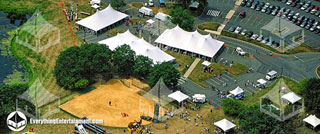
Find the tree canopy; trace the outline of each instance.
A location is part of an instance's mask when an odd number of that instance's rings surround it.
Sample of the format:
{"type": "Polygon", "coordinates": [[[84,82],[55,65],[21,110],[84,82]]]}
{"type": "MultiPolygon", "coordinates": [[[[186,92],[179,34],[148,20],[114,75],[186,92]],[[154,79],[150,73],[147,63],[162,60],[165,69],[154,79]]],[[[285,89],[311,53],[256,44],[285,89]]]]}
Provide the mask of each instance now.
{"type": "Polygon", "coordinates": [[[151,67],[152,69],[152,63],[153,65],[152,59],[149,58],[145,56],[139,55],[138,55],[135,60],[134,69],[134,74],[139,76],[146,77],[149,75],[150,71],[151,67]]]}
{"type": "Polygon", "coordinates": [[[177,69],[170,63],[164,62],[165,63],[157,64],[152,68],[148,78],[148,84],[152,87],[156,84],[158,80],[162,77],[163,80],[165,84],[169,87],[176,87],[178,83],[178,79],[180,78],[180,75],[177,69]]]}
{"type": "Polygon", "coordinates": [[[192,17],[187,9],[183,9],[182,7],[178,7],[176,8],[172,8],[169,13],[171,17],[171,22],[178,25],[183,29],[187,31],[191,31],[193,30],[194,20],[193,15],[192,17]]]}
{"type": "Polygon", "coordinates": [[[111,0],[111,6],[117,8],[115,9],[119,9],[119,8],[124,6],[127,4],[123,1],[125,0],[111,0]]]}
{"type": "Polygon", "coordinates": [[[306,108],[309,111],[313,111],[313,109],[316,115],[317,113],[317,116],[320,116],[320,95],[319,97],[320,91],[320,79],[315,78],[311,78],[313,79],[310,79],[302,85],[303,85],[303,90],[301,92],[302,95],[305,100],[304,100],[306,108]]]}
{"type": "Polygon", "coordinates": [[[133,72],[135,61],[135,52],[131,49],[129,45],[123,44],[125,45],[118,46],[120,47],[115,48],[112,58],[114,64],[114,68],[119,74],[126,75],[131,75],[133,72]]]}
{"type": "Polygon", "coordinates": [[[78,89],[87,87],[90,83],[94,82],[94,79],[97,74],[105,72],[110,71],[111,67],[110,62],[112,52],[106,45],[90,44],[84,44],[79,47],[71,47],[61,52],[56,62],[54,70],[54,74],[56,78],[59,85],[64,87],[67,89],[78,89]]]}
{"type": "Polygon", "coordinates": [[[222,103],[222,105],[221,106],[225,113],[232,116],[238,116],[239,111],[243,110],[244,108],[244,106],[240,100],[232,99],[225,99],[222,103]]]}

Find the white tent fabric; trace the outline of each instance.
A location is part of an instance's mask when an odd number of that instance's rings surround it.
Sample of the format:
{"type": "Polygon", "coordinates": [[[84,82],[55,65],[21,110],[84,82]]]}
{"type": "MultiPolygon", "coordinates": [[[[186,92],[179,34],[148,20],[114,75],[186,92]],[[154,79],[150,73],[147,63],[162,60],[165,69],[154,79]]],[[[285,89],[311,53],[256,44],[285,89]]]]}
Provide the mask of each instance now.
{"type": "Polygon", "coordinates": [[[168,18],[166,17],[171,17],[169,15],[159,12],[155,15],[155,18],[161,20],[162,21],[164,21],[168,18]]]}
{"type": "Polygon", "coordinates": [[[153,60],[154,65],[155,64],[165,62],[171,62],[175,60],[175,58],[168,54],[164,52],[160,49],[150,44],[142,38],[141,39],[132,34],[128,29],[126,32],[117,34],[116,36],[103,40],[98,42],[99,44],[103,44],[108,45],[111,50],[113,50],[117,47],[122,45],[125,44],[129,45],[132,50],[135,51],[136,55],[141,55],[146,56],[153,60]]]}
{"type": "Polygon", "coordinates": [[[303,121],[308,123],[314,127],[317,127],[320,123],[320,119],[318,118],[314,115],[309,115],[307,118],[303,119],[303,121]]]}
{"type": "Polygon", "coordinates": [[[231,94],[235,96],[244,92],[243,89],[238,86],[238,87],[231,91],[230,92],[231,94]]]}
{"type": "Polygon", "coordinates": [[[95,4],[91,6],[92,8],[96,9],[100,8],[100,6],[96,4],[95,4]]]}
{"type": "Polygon", "coordinates": [[[145,22],[147,22],[151,24],[154,24],[152,23],[156,22],[151,19],[150,19],[145,22]]]}
{"type": "Polygon", "coordinates": [[[285,99],[292,103],[292,104],[300,100],[302,98],[298,96],[292,92],[290,92],[280,97],[283,99],[285,99]]]}
{"type": "Polygon", "coordinates": [[[85,27],[90,29],[94,31],[98,31],[111,25],[129,16],[125,14],[115,10],[111,7],[111,4],[108,4],[110,5],[106,8],[100,11],[98,11],[94,14],[75,23],[77,24],[85,27]]]}
{"type": "Polygon", "coordinates": [[[204,61],[202,64],[202,65],[207,66],[209,66],[211,63],[212,62],[204,61]]]}
{"type": "Polygon", "coordinates": [[[226,119],[223,119],[219,121],[214,123],[214,125],[220,128],[225,132],[230,129],[236,126],[236,125],[226,119]]]}
{"type": "Polygon", "coordinates": [[[213,39],[210,35],[211,34],[205,35],[201,35],[198,31],[190,32],[185,31],[178,26],[174,27],[176,28],[166,30],[154,41],[157,43],[167,45],[171,47],[172,47],[184,50],[202,55],[209,57],[213,57],[218,51],[223,46],[224,42],[213,39]]]}
{"type": "Polygon", "coordinates": [[[101,0],[91,0],[90,3],[91,4],[100,4],[101,2],[101,0]]]}
{"type": "Polygon", "coordinates": [[[263,79],[260,79],[256,81],[261,84],[266,84],[268,82],[263,79]]]}
{"type": "Polygon", "coordinates": [[[173,93],[167,96],[171,98],[172,98],[179,102],[179,103],[188,98],[190,97],[188,96],[183,93],[179,91],[177,91],[173,93]]]}

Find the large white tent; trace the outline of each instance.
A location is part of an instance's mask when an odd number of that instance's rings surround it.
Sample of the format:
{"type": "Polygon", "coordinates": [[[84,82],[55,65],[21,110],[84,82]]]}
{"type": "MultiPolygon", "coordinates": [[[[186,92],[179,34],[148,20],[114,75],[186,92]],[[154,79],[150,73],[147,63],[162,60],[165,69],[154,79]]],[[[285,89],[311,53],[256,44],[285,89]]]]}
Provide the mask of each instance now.
{"type": "Polygon", "coordinates": [[[185,93],[179,92],[181,91],[177,91],[173,93],[167,96],[171,98],[172,98],[179,102],[179,103],[188,98],[189,98],[189,96],[184,94],[185,93]]]}
{"type": "Polygon", "coordinates": [[[114,24],[118,23],[123,20],[127,19],[129,17],[128,15],[115,10],[111,7],[111,4],[108,4],[110,5],[106,8],[100,11],[98,11],[94,14],[75,23],[78,24],[81,29],[86,28],[91,30],[95,32],[95,33],[99,32],[99,31],[114,25],[114,24]]]}
{"type": "Polygon", "coordinates": [[[314,127],[314,128],[318,126],[320,123],[320,119],[318,118],[314,115],[309,115],[307,118],[303,119],[303,121],[308,123],[314,127]]]}
{"type": "Polygon", "coordinates": [[[168,54],[164,52],[158,48],[152,45],[146,41],[142,38],[141,39],[132,34],[128,29],[127,31],[123,33],[119,33],[115,36],[98,42],[99,44],[103,44],[108,45],[111,50],[113,50],[117,47],[122,45],[125,44],[129,45],[132,50],[135,51],[136,55],[141,55],[146,56],[153,60],[154,64],[165,62],[171,62],[175,60],[175,58],[168,54]]]}
{"type": "Polygon", "coordinates": [[[226,119],[223,119],[219,121],[214,123],[214,125],[220,128],[225,132],[230,129],[236,126],[236,125],[226,119]]]}
{"type": "Polygon", "coordinates": [[[245,92],[243,90],[243,89],[238,86],[238,87],[231,91],[230,92],[231,94],[235,96],[245,92]]]}
{"type": "Polygon", "coordinates": [[[300,100],[302,98],[298,96],[292,92],[290,92],[282,96],[281,97],[281,98],[286,100],[292,103],[292,104],[300,100]]]}
{"type": "Polygon", "coordinates": [[[220,49],[223,46],[224,42],[213,39],[210,35],[211,34],[205,35],[201,35],[198,31],[190,32],[185,31],[178,26],[174,27],[176,28],[165,30],[155,41],[160,47],[164,47],[168,46],[172,48],[177,49],[191,53],[194,55],[210,58],[210,59],[214,57],[215,55],[220,49]]]}

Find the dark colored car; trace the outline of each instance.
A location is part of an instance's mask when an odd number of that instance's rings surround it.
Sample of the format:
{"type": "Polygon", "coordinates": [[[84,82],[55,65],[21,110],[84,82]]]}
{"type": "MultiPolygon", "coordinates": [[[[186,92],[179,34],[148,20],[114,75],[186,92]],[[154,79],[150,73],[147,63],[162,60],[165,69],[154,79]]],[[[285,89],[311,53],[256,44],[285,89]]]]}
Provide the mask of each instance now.
{"type": "Polygon", "coordinates": [[[313,5],[311,6],[304,11],[308,13],[315,7],[313,5]]]}
{"type": "Polygon", "coordinates": [[[245,6],[247,2],[246,0],[243,0],[240,5],[243,6],[245,6]]]}
{"type": "Polygon", "coordinates": [[[282,0],[282,3],[286,3],[288,1],[286,0],[282,0]]]}
{"type": "Polygon", "coordinates": [[[272,10],[269,8],[266,10],[266,14],[270,14],[272,10]]]}
{"type": "Polygon", "coordinates": [[[250,37],[254,34],[253,33],[252,31],[248,31],[247,33],[246,31],[246,36],[249,37],[250,37]]]}
{"type": "Polygon", "coordinates": [[[236,28],[235,26],[231,26],[229,29],[229,32],[234,32],[236,28]]]}

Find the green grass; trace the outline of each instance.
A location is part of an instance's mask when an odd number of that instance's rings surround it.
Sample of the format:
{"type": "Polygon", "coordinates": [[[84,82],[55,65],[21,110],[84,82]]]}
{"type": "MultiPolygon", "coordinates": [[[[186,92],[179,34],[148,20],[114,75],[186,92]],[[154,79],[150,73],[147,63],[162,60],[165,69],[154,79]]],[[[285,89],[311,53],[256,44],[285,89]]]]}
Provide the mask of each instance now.
{"type": "Polygon", "coordinates": [[[139,9],[145,5],[141,2],[133,2],[131,3],[132,7],[139,9]]]}
{"type": "Polygon", "coordinates": [[[124,29],[118,28],[114,28],[110,30],[107,32],[110,36],[115,36],[119,33],[123,33],[126,31],[124,29]]]}
{"type": "Polygon", "coordinates": [[[286,54],[293,54],[305,52],[320,52],[320,48],[318,48],[316,49],[311,47],[304,43],[301,43],[300,45],[292,49],[287,50],[285,53],[286,54]]]}
{"type": "Polygon", "coordinates": [[[178,71],[181,72],[179,73],[183,75],[187,70],[186,65],[192,66],[191,65],[195,59],[196,58],[191,58],[191,57],[186,55],[177,53],[172,51],[164,51],[175,58],[175,61],[178,65],[179,63],[178,71]]]}
{"type": "Polygon", "coordinates": [[[248,67],[242,64],[238,63],[234,63],[233,65],[232,72],[230,72],[230,68],[231,67],[216,63],[212,63],[211,65],[208,65],[213,68],[213,70],[210,74],[210,72],[204,72],[203,70],[203,66],[201,63],[205,60],[201,60],[197,65],[191,74],[190,73],[189,79],[191,80],[197,84],[204,88],[208,88],[208,85],[204,84],[203,82],[213,77],[214,74],[218,75],[221,74],[225,73],[225,71],[227,71],[235,75],[238,75],[247,72],[248,68],[248,67]]]}
{"type": "Polygon", "coordinates": [[[220,25],[219,23],[205,22],[207,23],[203,23],[199,25],[198,24],[198,28],[202,30],[209,29],[207,30],[217,31],[217,30],[220,25]]]}

